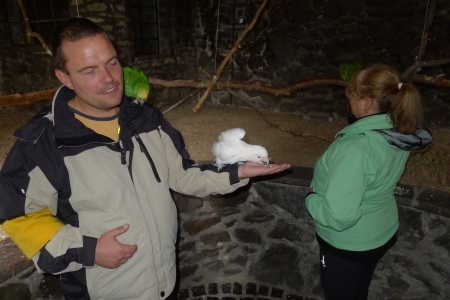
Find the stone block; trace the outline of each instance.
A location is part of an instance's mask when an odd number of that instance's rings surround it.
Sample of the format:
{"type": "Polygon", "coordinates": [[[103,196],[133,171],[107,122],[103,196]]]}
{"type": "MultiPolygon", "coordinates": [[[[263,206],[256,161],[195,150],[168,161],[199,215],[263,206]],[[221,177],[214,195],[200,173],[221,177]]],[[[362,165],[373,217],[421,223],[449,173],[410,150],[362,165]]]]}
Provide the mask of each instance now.
{"type": "Polygon", "coordinates": [[[206,295],[206,290],[204,285],[201,285],[199,286],[194,287],[190,290],[192,290],[192,296],[195,297],[206,295]]]}
{"type": "Polygon", "coordinates": [[[216,283],[210,283],[208,286],[208,294],[213,295],[217,295],[218,293],[218,284],[216,283]]]}

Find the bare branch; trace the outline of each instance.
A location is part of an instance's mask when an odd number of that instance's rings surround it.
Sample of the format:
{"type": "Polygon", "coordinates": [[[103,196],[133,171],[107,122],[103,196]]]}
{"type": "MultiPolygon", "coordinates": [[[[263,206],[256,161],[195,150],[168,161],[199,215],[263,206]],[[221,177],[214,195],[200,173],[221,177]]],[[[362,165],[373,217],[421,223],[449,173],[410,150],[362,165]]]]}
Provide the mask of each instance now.
{"type": "Polygon", "coordinates": [[[425,61],[417,62],[412,66],[408,68],[402,73],[401,77],[403,82],[410,82],[416,75],[419,70],[423,67],[429,67],[441,65],[445,64],[450,63],[450,59],[443,59],[439,60],[425,61]]]}
{"type": "Polygon", "coordinates": [[[51,99],[54,95],[56,93],[57,89],[52,89],[48,90],[40,91],[24,94],[23,95],[17,94],[5,96],[0,96],[0,106],[10,106],[30,104],[39,101],[47,99],[51,99]]]}
{"type": "Polygon", "coordinates": [[[273,8],[275,3],[275,0],[270,0],[270,6],[268,9],[268,22],[267,24],[254,40],[247,45],[242,51],[243,52],[247,52],[255,45],[258,40],[262,38],[262,37],[267,31],[270,27],[271,25],[273,8]]]}
{"type": "MultiPolygon", "coordinates": [[[[265,117],[260,109],[255,105],[251,102],[251,100],[244,96],[239,94],[236,92],[232,90],[227,88],[226,90],[231,94],[236,97],[238,98],[245,103],[250,107],[256,110],[261,117],[268,125],[277,129],[288,133],[294,136],[295,137],[304,137],[308,136],[323,139],[331,143],[326,137],[314,135],[312,134],[303,134],[297,133],[291,130],[278,125],[272,122],[265,117]]],[[[204,69],[201,68],[198,70],[208,78],[211,78],[211,74],[210,76],[204,69]]]]}
{"type": "MultiPolygon", "coordinates": [[[[290,96],[290,91],[283,88],[276,88],[262,84],[259,81],[251,82],[221,81],[216,81],[215,87],[220,89],[224,88],[228,88],[250,90],[257,90],[268,93],[272,94],[275,96],[290,96]]],[[[189,80],[179,80],[169,81],[158,79],[150,78],[149,80],[150,84],[154,85],[158,85],[166,87],[178,87],[187,86],[202,89],[206,87],[207,83],[199,81],[189,80]]]]}
{"type": "Polygon", "coordinates": [[[177,103],[169,108],[162,113],[165,114],[169,112],[179,106],[180,104],[189,99],[199,92],[202,89],[197,89],[197,90],[187,96],[181,100],[177,102],[177,103]]]}
{"type": "Polygon", "coordinates": [[[49,48],[44,39],[38,34],[32,31],[31,28],[29,20],[28,15],[24,6],[22,0],[17,0],[18,3],[21,9],[22,13],[25,23],[26,27],[26,31],[27,35],[37,38],[45,49],[48,55],[53,56],[52,52],[49,48]]]}
{"type": "Polygon", "coordinates": [[[437,86],[446,87],[450,87],[450,80],[448,79],[444,79],[440,77],[436,76],[437,77],[426,76],[428,75],[416,75],[413,77],[413,81],[432,85],[437,86]]]}
{"type": "Polygon", "coordinates": [[[428,42],[429,35],[429,31],[431,27],[432,23],[434,19],[436,8],[436,0],[432,0],[430,4],[426,21],[424,26],[424,30],[423,34],[422,41],[420,48],[420,52],[416,59],[416,63],[420,62],[422,59],[425,53],[426,46],[428,42]]]}
{"type": "Polygon", "coordinates": [[[427,45],[429,37],[429,31],[431,26],[434,19],[436,7],[436,0],[431,0],[430,6],[427,12],[427,17],[425,22],[422,36],[422,40],[418,56],[416,57],[415,64],[407,69],[402,73],[402,82],[410,82],[420,69],[420,62],[425,54],[426,45],[427,45]]]}
{"type": "Polygon", "coordinates": [[[192,111],[197,112],[211,91],[229,60],[238,47],[240,43],[245,36],[254,26],[262,11],[267,3],[268,0],[263,0],[255,15],[250,23],[243,31],[235,42],[232,48],[224,59],[216,72],[216,74],[211,81],[207,89],[192,111]]]}

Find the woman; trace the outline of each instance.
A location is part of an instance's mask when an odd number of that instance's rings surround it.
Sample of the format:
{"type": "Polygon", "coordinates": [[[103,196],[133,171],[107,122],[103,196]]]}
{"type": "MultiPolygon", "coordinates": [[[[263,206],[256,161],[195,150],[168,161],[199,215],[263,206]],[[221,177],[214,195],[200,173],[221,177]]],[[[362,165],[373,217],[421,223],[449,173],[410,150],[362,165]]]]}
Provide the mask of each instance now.
{"type": "Polygon", "coordinates": [[[306,207],[314,220],[317,238],[320,248],[321,283],[327,299],[367,299],[368,290],[377,262],[396,241],[396,232],[399,226],[397,206],[394,196],[394,190],[403,172],[410,150],[423,148],[432,141],[430,132],[422,127],[422,111],[419,93],[411,83],[402,83],[398,72],[390,67],[378,64],[357,71],[346,89],[346,93],[355,121],[336,134],[337,138],[319,159],[315,166],[310,192],[306,198],[306,207]]]}

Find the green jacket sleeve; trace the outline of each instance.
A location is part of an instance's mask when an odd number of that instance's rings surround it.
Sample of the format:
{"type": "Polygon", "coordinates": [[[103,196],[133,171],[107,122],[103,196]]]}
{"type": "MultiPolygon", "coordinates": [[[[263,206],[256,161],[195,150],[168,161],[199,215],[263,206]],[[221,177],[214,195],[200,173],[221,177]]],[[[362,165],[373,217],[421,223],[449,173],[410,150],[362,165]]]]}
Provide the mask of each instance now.
{"type": "Polygon", "coordinates": [[[324,181],[317,190],[313,185],[314,193],[309,194],[306,199],[306,206],[313,219],[323,226],[329,227],[337,231],[343,231],[353,226],[361,217],[361,205],[366,189],[367,185],[373,177],[367,170],[374,170],[370,165],[368,157],[370,150],[354,145],[347,145],[340,145],[327,155],[326,159],[329,166],[328,173],[323,177],[324,181]]]}

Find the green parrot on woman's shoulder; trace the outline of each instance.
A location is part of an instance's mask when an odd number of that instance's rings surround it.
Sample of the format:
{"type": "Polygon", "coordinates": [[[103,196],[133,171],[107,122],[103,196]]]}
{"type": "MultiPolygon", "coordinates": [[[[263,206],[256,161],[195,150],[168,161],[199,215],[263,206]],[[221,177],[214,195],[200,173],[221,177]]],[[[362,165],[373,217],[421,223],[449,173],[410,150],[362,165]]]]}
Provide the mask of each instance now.
{"type": "Polygon", "coordinates": [[[150,86],[148,80],[148,78],[144,72],[136,68],[123,67],[125,93],[127,96],[139,99],[141,101],[145,101],[147,98],[150,91],[150,86]]]}

